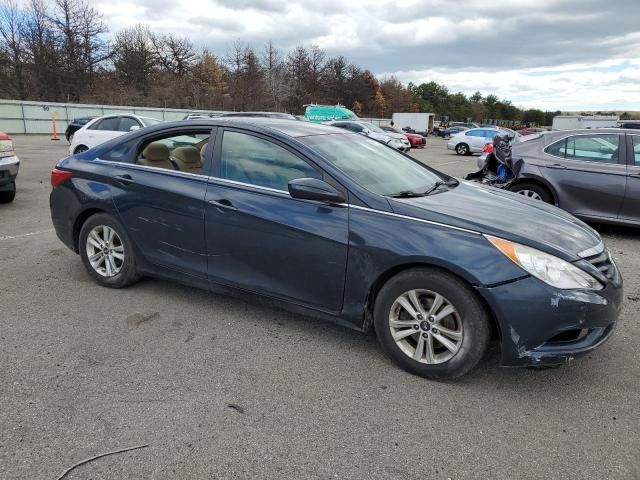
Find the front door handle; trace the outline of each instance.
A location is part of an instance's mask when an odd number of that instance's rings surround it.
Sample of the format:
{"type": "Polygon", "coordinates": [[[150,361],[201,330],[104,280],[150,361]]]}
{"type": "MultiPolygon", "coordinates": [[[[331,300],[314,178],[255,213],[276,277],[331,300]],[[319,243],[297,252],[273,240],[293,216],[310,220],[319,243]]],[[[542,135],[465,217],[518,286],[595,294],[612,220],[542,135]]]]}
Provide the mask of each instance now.
{"type": "Polygon", "coordinates": [[[628,176],[639,178],[640,178],[640,172],[638,173],[633,173],[628,176]]]}
{"type": "Polygon", "coordinates": [[[222,200],[212,200],[208,201],[209,204],[221,210],[232,211],[237,211],[238,209],[239,208],[234,207],[230,201],[225,199],[220,199],[222,200]]]}
{"type": "Polygon", "coordinates": [[[548,165],[547,168],[556,169],[566,169],[567,167],[563,165],[559,164],[550,164],[552,165],[548,165]]]}
{"type": "Polygon", "coordinates": [[[115,177],[115,180],[119,183],[123,184],[124,185],[132,184],[136,183],[134,179],[130,176],[130,175],[126,174],[124,175],[120,175],[115,177]]]}

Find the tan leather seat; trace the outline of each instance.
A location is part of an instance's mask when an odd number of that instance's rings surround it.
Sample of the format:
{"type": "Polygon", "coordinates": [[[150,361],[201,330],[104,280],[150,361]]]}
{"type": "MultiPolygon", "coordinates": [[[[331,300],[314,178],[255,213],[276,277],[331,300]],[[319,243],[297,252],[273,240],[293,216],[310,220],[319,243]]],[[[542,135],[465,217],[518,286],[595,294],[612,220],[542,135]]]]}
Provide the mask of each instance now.
{"type": "Polygon", "coordinates": [[[186,147],[179,147],[174,149],[172,153],[172,159],[176,164],[179,170],[185,172],[197,174],[200,174],[202,170],[202,165],[200,155],[200,153],[197,148],[188,146],[186,147]]]}
{"type": "Polygon", "coordinates": [[[206,149],[208,145],[208,143],[206,143],[201,147],[200,152],[200,156],[202,161],[204,161],[206,152],[206,149]]]}
{"type": "Polygon", "coordinates": [[[170,160],[170,150],[165,144],[158,142],[152,142],[143,149],[142,157],[138,159],[138,164],[146,166],[175,170],[173,163],[170,160]]]}

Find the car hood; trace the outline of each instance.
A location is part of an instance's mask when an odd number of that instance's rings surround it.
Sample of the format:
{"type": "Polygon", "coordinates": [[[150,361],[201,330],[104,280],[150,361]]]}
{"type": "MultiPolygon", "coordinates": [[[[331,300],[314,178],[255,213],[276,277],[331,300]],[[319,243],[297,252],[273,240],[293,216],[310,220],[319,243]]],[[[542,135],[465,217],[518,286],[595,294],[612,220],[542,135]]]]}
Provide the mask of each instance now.
{"type": "Polygon", "coordinates": [[[503,238],[548,252],[569,261],[574,261],[580,258],[579,253],[597,246],[602,242],[598,233],[586,224],[559,208],[510,192],[461,181],[458,186],[442,192],[425,197],[398,199],[389,199],[391,207],[395,213],[445,224],[503,238]]]}
{"type": "Polygon", "coordinates": [[[406,140],[407,137],[403,134],[390,132],[385,133],[390,137],[394,139],[401,140],[406,140]]]}

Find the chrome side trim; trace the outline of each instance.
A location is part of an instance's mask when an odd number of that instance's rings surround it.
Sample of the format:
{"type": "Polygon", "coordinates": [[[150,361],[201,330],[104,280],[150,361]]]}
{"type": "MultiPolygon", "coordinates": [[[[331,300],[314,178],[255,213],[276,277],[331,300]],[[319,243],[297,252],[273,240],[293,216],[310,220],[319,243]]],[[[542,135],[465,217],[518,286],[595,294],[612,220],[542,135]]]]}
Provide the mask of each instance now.
{"type": "Polygon", "coordinates": [[[248,187],[254,189],[262,190],[283,195],[290,196],[288,191],[270,188],[247,183],[222,178],[218,177],[209,177],[209,182],[214,183],[229,184],[233,186],[237,186],[248,187]]]}
{"type": "Polygon", "coordinates": [[[477,231],[455,226],[433,221],[418,218],[384,211],[355,205],[349,205],[350,208],[366,211],[379,214],[403,219],[412,220],[418,222],[451,229],[477,235],[482,235],[482,233],[477,231]]]}
{"type": "Polygon", "coordinates": [[[171,170],[164,168],[148,166],[143,165],[103,160],[96,158],[91,161],[104,165],[108,165],[114,167],[127,168],[135,170],[148,171],[161,172],[170,175],[191,178],[196,178],[203,181],[206,181],[212,178],[205,175],[197,174],[175,170],[171,170]]]}
{"type": "Polygon", "coordinates": [[[593,247],[586,249],[582,251],[577,254],[580,258],[591,257],[589,256],[597,255],[603,252],[605,248],[605,246],[602,240],[601,239],[600,243],[593,247]]]}

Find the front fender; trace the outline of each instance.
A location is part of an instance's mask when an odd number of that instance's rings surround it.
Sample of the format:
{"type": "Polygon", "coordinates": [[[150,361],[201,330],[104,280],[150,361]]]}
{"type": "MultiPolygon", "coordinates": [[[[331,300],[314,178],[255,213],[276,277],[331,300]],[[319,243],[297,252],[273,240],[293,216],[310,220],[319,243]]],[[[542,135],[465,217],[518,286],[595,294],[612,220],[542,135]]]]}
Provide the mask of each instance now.
{"type": "Polygon", "coordinates": [[[420,221],[385,212],[352,208],[350,214],[349,254],[347,268],[343,315],[354,323],[356,328],[366,329],[364,310],[373,285],[388,272],[396,270],[401,266],[432,265],[447,270],[476,287],[485,287],[509,282],[527,275],[523,270],[510,261],[481,235],[464,229],[420,221]]]}

